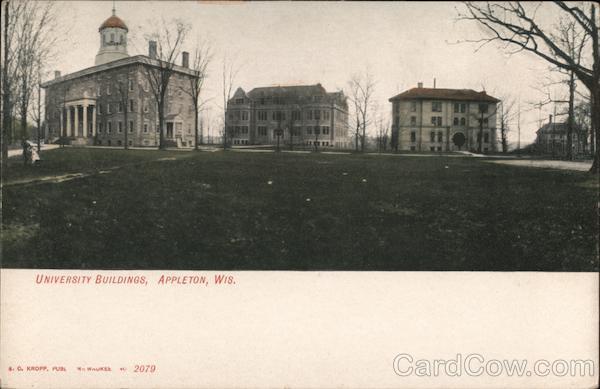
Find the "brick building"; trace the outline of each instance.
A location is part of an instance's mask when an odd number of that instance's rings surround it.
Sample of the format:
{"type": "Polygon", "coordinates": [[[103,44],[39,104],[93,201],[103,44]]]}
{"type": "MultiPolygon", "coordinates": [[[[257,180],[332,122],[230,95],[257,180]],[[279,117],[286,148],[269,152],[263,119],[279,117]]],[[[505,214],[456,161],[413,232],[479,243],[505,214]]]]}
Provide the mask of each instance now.
{"type": "MultiPolygon", "coordinates": [[[[156,42],[150,42],[148,55],[129,56],[127,52],[127,37],[128,29],[124,22],[116,16],[113,8],[113,14],[99,27],[100,41],[100,48],[96,57],[95,66],[63,76],[57,71],[54,79],[44,83],[47,131],[50,140],[62,139],[63,142],[81,146],[90,145],[123,146],[126,132],[129,146],[157,146],[159,142],[157,105],[147,75],[147,69],[152,67],[157,68],[160,63],[156,58],[156,42]]],[[[189,68],[189,55],[184,51],[181,66],[174,65],[165,102],[165,122],[163,128],[164,141],[166,145],[182,147],[192,147],[194,140],[194,112],[193,100],[185,90],[190,88],[189,79],[197,74],[189,68]]]]}
{"type": "Polygon", "coordinates": [[[329,93],[320,85],[262,87],[253,89],[247,93],[239,87],[227,104],[226,123],[229,141],[234,145],[275,145],[278,141],[282,145],[297,145],[336,148],[345,148],[349,146],[348,131],[348,111],[347,100],[342,91],[329,93]]]}
{"type": "Polygon", "coordinates": [[[417,88],[412,88],[389,99],[392,104],[392,146],[398,150],[419,151],[437,151],[444,152],[462,150],[469,150],[483,152],[496,151],[496,115],[498,99],[488,95],[485,91],[479,92],[468,89],[456,89],[424,88],[420,82],[417,88]]]}

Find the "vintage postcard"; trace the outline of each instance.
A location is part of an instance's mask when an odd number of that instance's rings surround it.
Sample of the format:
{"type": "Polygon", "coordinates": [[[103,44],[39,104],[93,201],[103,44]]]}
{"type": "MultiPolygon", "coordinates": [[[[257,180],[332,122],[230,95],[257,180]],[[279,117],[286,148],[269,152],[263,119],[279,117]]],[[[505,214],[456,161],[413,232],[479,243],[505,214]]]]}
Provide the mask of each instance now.
{"type": "Polygon", "coordinates": [[[311,388],[530,388],[595,388],[599,381],[599,237],[600,7],[594,2],[373,2],[52,1],[10,0],[2,1],[1,41],[2,113],[2,228],[0,322],[0,388],[247,388],[270,387],[311,388]]]}

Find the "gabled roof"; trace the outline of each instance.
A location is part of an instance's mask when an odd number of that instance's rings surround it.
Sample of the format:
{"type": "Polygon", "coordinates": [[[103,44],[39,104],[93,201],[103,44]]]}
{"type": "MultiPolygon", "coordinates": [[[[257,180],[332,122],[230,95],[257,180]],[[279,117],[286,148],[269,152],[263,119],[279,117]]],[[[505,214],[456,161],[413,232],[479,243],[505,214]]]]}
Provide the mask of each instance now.
{"type": "Polygon", "coordinates": [[[253,99],[257,98],[280,97],[307,97],[319,95],[327,95],[326,91],[320,83],[315,85],[304,85],[284,86],[262,87],[255,88],[248,92],[247,96],[253,99]]]}
{"type": "MultiPolygon", "coordinates": [[[[536,131],[537,133],[546,134],[566,134],[568,130],[568,123],[564,122],[559,123],[553,122],[544,124],[541,128],[536,131]]],[[[574,122],[573,128],[574,132],[580,130],[580,126],[574,122]]]]}
{"type": "Polygon", "coordinates": [[[432,88],[412,88],[389,99],[390,102],[394,101],[405,100],[423,99],[432,100],[448,100],[471,101],[500,102],[500,100],[487,94],[485,91],[480,92],[470,89],[454,89],[432,88]]]}
{"type": "Polygon", "coordinates": [[[233,98],[244,98],[246,97],[246,93],[244,91],[241,87],[238,87],[233,96],[233,98]]]}

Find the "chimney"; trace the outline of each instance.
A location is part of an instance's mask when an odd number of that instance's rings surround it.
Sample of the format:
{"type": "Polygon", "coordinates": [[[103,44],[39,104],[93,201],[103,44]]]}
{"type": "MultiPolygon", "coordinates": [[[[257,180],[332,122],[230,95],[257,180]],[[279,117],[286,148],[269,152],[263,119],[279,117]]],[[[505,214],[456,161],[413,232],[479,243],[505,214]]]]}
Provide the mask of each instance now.
{"type": "Polygon", "coordinates": [[[149,42],[149,57],[152,59],[156,59],[157,55],[157,42],[152,40],[150,41],[149,42]]]}
{"type": "Polygon", "coordinates": [[[61,77],[61,72],[57,70],[54,73],[54,78],[57,79],[61,77]]]}
{"type": "Polygon", "coordinates": [[[185,51],[183,51],[182,54],[182,66],[186,68],[189,68],[189,53],[185,51]]]}
{"type": "Polygon", "coordinates": [[[553,115],[551,114],[549,114],[549,123],[551,124],[552,123],[553,115]]]}
{"type": "Polygon", "coordinates": [[[433,87],[435,90],[436,86],[436,78],[434,78],[433,81],[433,87]]]}
{"type": "Polygon", "coordinates": [[[418,88],[423,88],[423,83],[422,82],[418,82],[418,88]]]}

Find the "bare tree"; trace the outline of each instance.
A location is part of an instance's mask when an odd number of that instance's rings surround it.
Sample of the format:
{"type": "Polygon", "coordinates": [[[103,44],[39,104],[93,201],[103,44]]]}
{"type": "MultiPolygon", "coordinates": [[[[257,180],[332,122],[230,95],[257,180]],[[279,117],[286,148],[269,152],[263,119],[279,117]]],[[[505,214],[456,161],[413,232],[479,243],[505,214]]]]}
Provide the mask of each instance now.
{"type": "Polygon", "coordinates": [[[382,113],[377,120],[377,134],[376,138],[378,150],[379,152],[386,151],[389,139],[390,123],[389,119],[385,119],[382,113]]]}
{"type": "Polygon", "coordinates": [[[365,152],[366,140],[366,134],[367,128],[370,124],[371,120],[370,114],[373,108],[373,98],[375,87],[375,80],[368,68],[362,73],[353,74],[349,82],[350,95],[349,97],[353,104],[355,111],[355,144],[357,152],[358,150],[358,141],[360,138],[360,148],[361,152],[365,152]]]}
{"type": "Polygon", "coordinates": [[[230,59],[225,55],[222,61],[222,76],[223,110],[223,128],[222,132],[223,144],[223,150],[227,149],[228,143],[228,138],[234,134],[229,134],[227,116],[227,109],[228,103],[231,98],[234,83],[240,68],[236,63],[234,59],[230,59]]]}
{"type": "Polygon", "coordinates": [[[582,48],[583,58],[579,64],[557,32],[557,26],[545,24],[540,20],[539,9],[543,3],[501,2],[465,2],[466,12],[458,14],[460,19],[474,21],[484,29],[487,36],[476,41],[483,45],[493,42],[501,43],[504,49],[508,50],[512,54],[525,51],[533,54],[554,66],[572,72],[589,90],[592,103],[592,128],[595,134],[596,150],[591,171],[597,173],[599,169],[599,155],[598,150],[600,127],[600,46],[598,8],[597,3],[574,3],[559,1],[552,2],[559,16],[574,23],[588,37],[582,48]]]}
{"type": "Polygon", "coordinates": [[[194,128],[195,134],[195,150],[198,150],[198,145],[202,143],[201,131],[199,135],[200,113],[205,102],[207,101],[201,101],[201,94],[203,90],[204,84],[208,75],[208,67],[213,55],[210,45],[205,41],[198,41],[192,55],[191,69],[195,72],[195,77],[189,79],[189,88],[181,88],[183,92],[187,94],[192,98],[195,114],[194,128]]]}
{"type": "Polygon", "coordinates": [[[175,62],[176,58],[178,57],[187,34],[191,27],[178,19],[168,24],[163,20],[159,28],[151,34],[146,35],[146,39],[152,47],[150,55],[150,60],[146,64],[144,73],[149,85],[158,110],[159,140],[159,149],[164,149],[166,146],[164,139],[165,112],[166,96],[171,78],[174,72],[175,62]]]}
{"type": "Polygon", "coordinates": [[[515,99],[506,96],[501,99],[501,105],[499,121],[500,127],[500,138],[501,143],[502,153],[508,153],[508,134],[510,131],[511,124],[516,117],[515,106],[515,99]]]}

